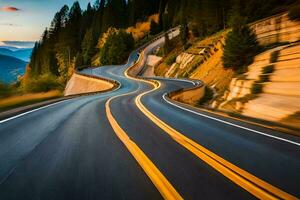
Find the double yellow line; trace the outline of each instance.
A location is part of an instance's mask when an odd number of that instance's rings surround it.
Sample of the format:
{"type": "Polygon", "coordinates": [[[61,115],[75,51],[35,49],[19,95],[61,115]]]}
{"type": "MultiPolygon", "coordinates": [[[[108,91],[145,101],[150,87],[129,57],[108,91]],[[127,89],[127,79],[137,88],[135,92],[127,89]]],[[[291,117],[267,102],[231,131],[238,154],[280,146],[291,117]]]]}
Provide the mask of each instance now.
{"type": "Polygon", "coordinates": [[[126,147],[136,160],[142,168],[163,197],[163,198],[173,200],[178,200],[183,199],[179,193],[176,190],[170,183],[167,179],[152,162],[138,146],[135,142],[131,140],[129,136],[126,133],[120,126],[116,120],[113,116],[110,109],[110,104],[112,100],[116,98],[134,93],[135,91],[132,92],[127,94],[119,95],[109,99],[106,103],[105,108],[106,106],[106,111],[107,117],[113,129],[118,137],[126,147]]]}
{"type": "Polygon", "coordinates": [[[205,162],[219,172],[236,184],[243,188],[253,195],[260,199],[297,199],[296,197],[285,192],[278,188],[273,186],[231,163],[212,152],[194,141],[188,138],[161,120],[152,113],[142,104],[141,99],[143,96],[160,88],[160,83],[153,89],[137,96],[135,100],[137,107],[153,122],[159,127],[167,133],[171,138],[184,147],[196,156],[205,162]]]}
{"type": "MultiPolygon", "coordinates": [[[[210,166],[235,183],[256,197],[260,199],[298,199],[298,198],[262,180],[224,159],[192,140],[188,138],[183,134],[179,132],[161,120],[152,113],[142,104],[141,99],[143,96],[160,88],[161,86],[160,81],[150,81],[134,78],[129,76],[128,73],[129,68],[125,73],[126,77],[133,80],[145,82],[151,84],[154,88],[147,92],[141,94],[136,97],[135,102],[140,111],[159,127],[163,130],[174,140],[210,166]]],[[[158,190],[165,199],[183,199],[181,196],[166,178],[153,163],[138,146],[135,142],[130,139],[130,138],[117,122],[110,111],[110,104],[113,99],[134,93],[137,91],[132,91],[134,92],[113,97],[106,102],[106,113],[109,121],[117,136],[124,144],[143,169],[158,190]]]]}

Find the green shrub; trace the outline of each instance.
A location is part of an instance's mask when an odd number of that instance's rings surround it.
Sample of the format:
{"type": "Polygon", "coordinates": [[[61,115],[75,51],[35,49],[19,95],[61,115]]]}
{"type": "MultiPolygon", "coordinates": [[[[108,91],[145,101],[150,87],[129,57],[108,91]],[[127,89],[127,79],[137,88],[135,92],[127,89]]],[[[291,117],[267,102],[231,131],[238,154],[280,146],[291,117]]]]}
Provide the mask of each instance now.
{"type": "Polygon", "coordinates": [[[279,51],[275,51],[271,53],[270,59],[270,63],[272,63],[277,62],[279,55],[279,51]]]}
{"type": "Polygon", "coordinates": [[[172,49],[172,44],[169,37],[168,33],[165,33],[164,38],[165,38],[165,42],[163,47],[164,49],[164,55],[166,55],[171,52],[173,48],[172,49]]]}
{"type": "Polygon", "coordinates": [[[36,93],[37,92],[47,92],[51,90],[63,90],[63,85],[59,83],[58,78],[53,76],[46,74],[34,79],[33,78],[24,83],[23,88],[25,91],[26,92],[36,93]]]}
{"type": "Polygon", "coordinates": [[[259,82],[269,82],[269,75],[268,74],[266,75],[262,74],[261,76],[260,74],[260,78],[259,82]]]}
{"type": "Polygon", "coordinates": [[[213,99],[214,93],[212,89],[207,86],[205,86],[205,93],[204,97],[200,99],[199,104],[200,105],[202,105],[213,99]]]}
{"type": "Polygon", "coordinates": [[[168,65],[172,65],[176,60],[177,56],[177,54],[174,54],[170,55],[170,56],[166,58],[164,62],[168,65]]]}
{"type": "Polygon", "coordinates": [[[132,34],[127,33],[123,30],[120,31],[109,36],[100,51],[100,56],[101,64],[104,65],[114,65],[123,63],[127,58],[134,46],[134,40],[132,34]]]}
{"type": "Polygon", "coordinates": [[[251,93],[253,94],[257,94],[262,93],[263,89],[263,85],[258,83],[254,83],[251,89],[251,93]]]}
{"type": "Polygon", "coordinates": [[[185,44],[184,45],[184,50],[190,49],[189,48],[193,45],[191,43],[187,43],[185,44]]]}
{"type": "Polygon", "coordinates": [[[160,49],[159,47],[158,53],[157,51],[156,55],[162,57],[164,56],[164,48],[162,47],[160,49]]]}
{"type": "Polygon", "coordinates": [[[288,16],[290,20],[299,21],[300,19],[300,3],[298,3],[298,5],[291,6],[290,10],[289,11],[288,16]]]}
{"type": "Polygon", "coordinates": [[[275,69],[274,65],[269,65],[265,67],[264,66],[262,73],[264,74],[268,74],[273,73],[275,69]]]}
{"type": "Polygon", "coordinates": [[[191,74],[192,73],[204,62],[202,58],[199,58],[195,60],[190,66],[188,73],[191,74]]]}
{"type": "Polygon", "coordinates": [[[151,35],[155,35],[159,33],[160,32],[159,28],[159,24],[157,23],[153,20],[151,20],[150,27],[150,33],[151,35]]]}
{"type": "Polygon", "coordinates": [[[249,28],[245,26],[240,30],[234,30],[229,33],[226,39],[224,50],[224,54],[222,58],[223,62],[225,68],[234,68],[232,69],[237,70],[240,68],[248,65],[252,63],[255,55],[259,52],[259,48],[257,40],[255,35],[249,28]]]}
{"type": "Polygon", "coordinates": [[[223,57],[222,58],[223,64],[225,68],[232,68],[237,71],[237,70],[246,66],[252,63],[255,55],[260,51],[260,47],[257,40],[255,33],[246,25],[248,24],[243,23],[243,17],[234,17],[233,29],[228,34],[226,38],[223,57]]]}

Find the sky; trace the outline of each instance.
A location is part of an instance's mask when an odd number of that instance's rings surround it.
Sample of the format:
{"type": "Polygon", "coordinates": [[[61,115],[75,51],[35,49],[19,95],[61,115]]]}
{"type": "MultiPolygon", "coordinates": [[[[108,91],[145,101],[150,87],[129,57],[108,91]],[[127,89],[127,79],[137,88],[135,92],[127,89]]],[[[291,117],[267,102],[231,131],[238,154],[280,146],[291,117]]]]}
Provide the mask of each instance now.
{"type": "MultiPolygon", "coordinates": [[[[38,41],[45,28],[49,26],[56,12],[59,11],[62,6],[66,4],[69,6],[71,6],[75,0],[0,0],[0,46],[11,46],[22,47],[24,41],[24,47],[28,47],[30,41],[38,41]]],[[[82,9],[85,9],[89,1],[90,0],[79,0],[82,9]]]]}

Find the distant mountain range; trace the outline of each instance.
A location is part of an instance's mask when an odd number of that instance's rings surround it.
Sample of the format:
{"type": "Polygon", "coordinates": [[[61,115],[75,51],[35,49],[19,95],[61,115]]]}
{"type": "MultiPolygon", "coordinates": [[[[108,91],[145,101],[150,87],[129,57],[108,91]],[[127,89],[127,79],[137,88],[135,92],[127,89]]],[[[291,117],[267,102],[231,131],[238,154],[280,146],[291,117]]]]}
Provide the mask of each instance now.
{"type": "Polygon", "coordinates": [[[5,83],[12,83],[16,81],[18,76],[21,75],[23,75],[25,73],[25,69],[27,64],[28,63],[20,59],[13,57],[4,55],[0,55],[0,81],[4,82],[5,83]]]}
{"type": "Polygon", "coordinates": [[[20,49],[12,47],[1,47],[0,45],[0,55],[4,55],[17,58],[26,62],[29,62],[32,51],[32,48],[28,48],[20,49]]]}
{"type": "Polygon", "coordinates": [[[8,46],[0,46],[0,81],[8,84],[16,81],[18,76],[24,74],[27,63],[29,62],[32,51],[32,48],[19,48],[8,46]]]}

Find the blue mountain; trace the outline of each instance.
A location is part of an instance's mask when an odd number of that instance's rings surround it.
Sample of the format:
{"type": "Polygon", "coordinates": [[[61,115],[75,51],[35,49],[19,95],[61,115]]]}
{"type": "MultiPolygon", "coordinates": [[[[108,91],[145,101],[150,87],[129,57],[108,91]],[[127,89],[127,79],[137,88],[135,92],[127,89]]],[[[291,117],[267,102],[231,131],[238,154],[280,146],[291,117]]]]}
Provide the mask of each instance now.
{"type": "Polygon", "coordinates": [[[0,55],[3,55],[17,58],[26,62],[29,62],[32,51],[32,48],[25,48],[21,49],[15,48],[0,47],[0,55]]]}
{"type": "Polygon", "coordinates": [[[23,75],[25,72],[25,67],[26,69],[27,62],[24,61],[13,57],[2,55],[0,55],[0,81],[6,83],[12,83],[16,81],[19,75],[23,75]]]}

